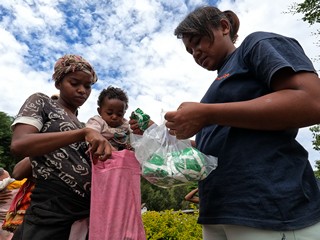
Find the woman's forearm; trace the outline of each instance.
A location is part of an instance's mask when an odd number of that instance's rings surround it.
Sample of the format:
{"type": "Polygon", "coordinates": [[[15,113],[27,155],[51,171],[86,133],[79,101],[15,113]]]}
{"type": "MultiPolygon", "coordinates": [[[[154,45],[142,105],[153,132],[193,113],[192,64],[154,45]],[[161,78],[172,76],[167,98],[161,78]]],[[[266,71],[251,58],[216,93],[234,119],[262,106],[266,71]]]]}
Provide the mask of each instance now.
{"type": "Polygon", "coordinates": [[[41,133],[42,134],[36,133],[27,133],[22,135],[18,134],[17,135],[13,134],[11,149],[12,154],[20,158],[27,157],[31,157],[36,156],[43,155],[56,150],[64,146],[66,146],[76,142],[85,141],[85,129],[79,129],[77,130],[72,130],[63,132],[41,133]]]}
{"type": "Polygon", "coordinates": [[[32,171],[31,162],[28,156],[17,163],[14,168],[12,173],[12,177],[17,180],[21,180],[25,178],[29,178],[32,177],[32,171]]]}
{"type": "Polygon", "coordinates": [[[236,127],[263,130],[279,130],[309,126],[320,122],[320,103],[310,99],[311,97],[303,91],[297,90],[282,90],[249,101],[238,102],[218,104],[205,104],[200,111],[205,115],[208,120],[208,124],[215,124],[236,127]]]}

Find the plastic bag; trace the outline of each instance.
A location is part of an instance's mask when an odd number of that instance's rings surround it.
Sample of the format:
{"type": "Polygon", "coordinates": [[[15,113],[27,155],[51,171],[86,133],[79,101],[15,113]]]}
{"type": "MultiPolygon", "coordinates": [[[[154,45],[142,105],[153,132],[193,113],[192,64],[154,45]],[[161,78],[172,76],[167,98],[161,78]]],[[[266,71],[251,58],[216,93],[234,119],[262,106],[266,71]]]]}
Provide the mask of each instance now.
{"type": "Polygon", "coordinates": [[[168,130],[164,124],[159,125],[153,124],[142,135],[131,134],[131,143],[135,150],[135,155],[140,163],[143,177],[153,184],[165,188],[171,187],[205,179],[217,166],[218,159],[216,157],[204,154],[192,146],[190,140],[179,140],[174,136],[169,134],[168,130]]]}

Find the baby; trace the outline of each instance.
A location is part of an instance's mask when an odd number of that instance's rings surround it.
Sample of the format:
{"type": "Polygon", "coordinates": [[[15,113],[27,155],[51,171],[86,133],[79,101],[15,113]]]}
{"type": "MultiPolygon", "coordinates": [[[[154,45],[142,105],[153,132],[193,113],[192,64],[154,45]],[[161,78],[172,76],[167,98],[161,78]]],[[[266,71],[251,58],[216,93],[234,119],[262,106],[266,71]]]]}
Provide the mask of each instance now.
{"type": "Polygon", "coordinates": [[[85,126],[95,129],[100,132],[111,144],[115,150],[121,150],[126,149],[133,150],[130,144],[130,130],[128,122],[124,117],[125,113],[128,108],[128,96],[122,89],[110,86],[106,89],[103,89],[100,94],[97,102],[98,106],[97,110],[99,114],[89,119],[85,126]]]}

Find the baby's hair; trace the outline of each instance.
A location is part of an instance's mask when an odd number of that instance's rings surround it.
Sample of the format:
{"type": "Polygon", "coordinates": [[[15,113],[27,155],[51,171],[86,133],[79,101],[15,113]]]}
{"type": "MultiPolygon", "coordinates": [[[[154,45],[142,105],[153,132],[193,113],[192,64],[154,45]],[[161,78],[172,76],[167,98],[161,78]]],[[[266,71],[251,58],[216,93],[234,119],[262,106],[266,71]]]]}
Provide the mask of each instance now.
{"type": "Polygon", "coordinates": [[[52,100],[58,100],[59,98],[59,94],[53,94],[51,97],[52,100]]]}
{"type": "Polygon", "coordinates": [[[4,170],[1,166],[0,168],[0,175],[1,177],[4,173],[4,170]]]}
{"type": "Polygon", "coordinates": [[[125,91],[120,88],[115,87],[111,86],[110,85],[107,89],[103,89],[100,94],[98,98],[98,99],[97,103],[99,107],[101,107],[104,99],[106,98],[111,99],[117,99],[123,101],[125,104],[125,110],[129,109],[128,108],[128,97],[125,91]]]}

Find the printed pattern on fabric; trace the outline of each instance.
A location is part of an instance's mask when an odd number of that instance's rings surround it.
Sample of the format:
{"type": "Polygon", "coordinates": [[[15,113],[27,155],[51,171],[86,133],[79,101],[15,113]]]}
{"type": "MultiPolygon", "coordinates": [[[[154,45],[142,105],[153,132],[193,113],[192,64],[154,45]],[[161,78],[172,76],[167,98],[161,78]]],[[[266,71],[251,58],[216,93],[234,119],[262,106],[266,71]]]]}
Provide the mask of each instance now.
{"type": "MultiPolygon", "coordinates": [[[[74,192],[83,197],[86,196],[90,196],[91,180],[91,166],[90,159],[86,152],[88,148],[86,142],[78,142],[67,146],[63,147],[45,155],[31,158],[33,173],[34,178],[48,180],[61,180],[71,188],[74,192]]],[[[41,133],[52,132],[61,132],[83,128],[83,124],[79,121],[76,121],[68,115],[66,111],[56,102],[45,95],[41,93],[36,93],[29,97],[21,108],[13,124],[13,126],[18,123],[23,123],[35,126],[39,129],[41,133]]]]}

